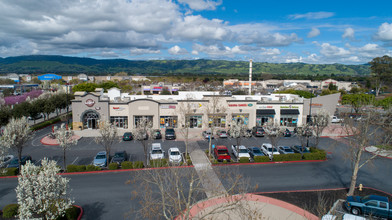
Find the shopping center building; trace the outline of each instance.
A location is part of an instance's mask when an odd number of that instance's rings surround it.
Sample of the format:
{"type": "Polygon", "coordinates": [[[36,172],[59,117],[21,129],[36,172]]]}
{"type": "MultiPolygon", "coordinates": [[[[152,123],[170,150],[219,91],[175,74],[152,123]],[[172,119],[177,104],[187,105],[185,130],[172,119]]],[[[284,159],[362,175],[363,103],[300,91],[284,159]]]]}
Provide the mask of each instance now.
{"type": "Polygon", "coordinates": [[[325,109],[332,116],[336,109],[340,94],[336,94],[324,96],[320,96],[311,100],[307,99],[291,94],[253,95],[221,95],[217,92],[181,91],[176,95],[130,95],[127,93],[122,93],[118,88],[112,88],[106,94],[101,88],[92,93],[82,92],[76,92],[74,101],[72,99],[73,119],[73,130],[94,129],[98,129],[99,120],[109,120],[119,128],[125,131],[134,129],[142,119],[146,119],[152,122],[154,128],[164,128],[168,126],[178,128],[184,127],[188,125],[192,128],[206,129],[212,125],[223,128],[228,128],[231,120],[238,117],[243,117],[245,122],[249,128],[262,125],[269,120],[273,120],[279,123],[283,126],[292,127],[300,126],[305,123],[309,114],[317,113],[320,109],[325,109]]]}

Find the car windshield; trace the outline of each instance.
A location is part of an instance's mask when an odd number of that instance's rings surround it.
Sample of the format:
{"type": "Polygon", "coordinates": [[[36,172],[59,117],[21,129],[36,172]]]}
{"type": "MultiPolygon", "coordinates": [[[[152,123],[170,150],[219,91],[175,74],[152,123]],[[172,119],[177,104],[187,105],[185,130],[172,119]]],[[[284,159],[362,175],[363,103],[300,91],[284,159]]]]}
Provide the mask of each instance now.
{"type": "Polygon", "coordinates": [[[107,157],[104,155],[98,155],[97,154],[96,159],[105,159],[107,157]]]}
{"type": "Polygon", "coordinates": [[[249,152],[245,149],[241,149],[240,148],[239,153],[247,153],[249,152]]]}
{"type": "Polygon", "coordinates": [[[152,150],[152,154],[162,154],[162,150],[152,150]]]}
{"type": "Polygon", "coordinates": [[[120,158],[124,157],[124,153],[116,153],[114,156],[114,158],[120,158]]]}
{"type": "Polygon", "coordinates": [[[263,132],[265,130],[261,129],[257,129],[257,132],[263,132]]]}
{"type": "Polygon", "coordinates": [[[228,151],[226,150],[218,150],[218,154],[221,155],[228,155],[228,151]]]}
{"type": "Polygon", "coordinates": [[[172,151],[171,154],[172,155],[180,155],[180,152],[176,151],[172,151]]]}
{"type": "Polygon", "coordinates": [[[226,134],[226,131],[222,131],[219,133],[223,134],[226,134]]]}
{"type": "Polygon", "coordinates": [[[276,148],[268,147],[268,151],[271,152],[277,152],[277,149],[276,148]]]}
{"type": "Polygon", "coordinates": [[[291,152],[293,151],[289,148],[284,148],[284,151],[287,152],[291,152]]]}
{"type": "Polygon", "coordinates": [[[257,148],[256,148],[252,150],[254,151],[252,152],[259,154],[262,152],[257,148]]]}
{"type": "Polygon", "coordinates": [[[174,129],[166,129],[166,132],[170,133],[174,133],[174,129]]]}

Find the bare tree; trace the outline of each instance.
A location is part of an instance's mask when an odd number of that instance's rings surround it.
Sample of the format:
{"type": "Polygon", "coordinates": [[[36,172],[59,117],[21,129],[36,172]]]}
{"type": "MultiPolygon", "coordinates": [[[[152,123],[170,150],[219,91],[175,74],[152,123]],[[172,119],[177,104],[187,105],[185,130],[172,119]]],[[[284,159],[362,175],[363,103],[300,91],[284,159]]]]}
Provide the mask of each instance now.
{"type": "Polygon", "coordinates": [[[116,127],[111,123],[107,120],[104,119],[99,121],[99,130],[100,136],[96,137],[95,140],[96,143],[103,146],[105,151],[106,151],[106,157],[107,161],[106,165],[108,168],[109,163],[111,147],[116,143],[119,141],[119,137],[117,135],[118,132],[116,127]]]}
{"type": "Polygon", "coordinates": [[[64,123],[62,123],[60,128],[55,129],[55,130],[54,134],[57,141],[62,148],[63,150],[63,161],[64,171],[66,171],[66,153],[67,149],[74,145],[76,145],[78,141],[77,139],[73,139],[73,131],[67,129],[64,123]]]}
{"type": "MultiPolygon", "coordinates": [[[[133,198],[140,201],[141,208],[133,211],[138,214],[140,218],[157,219],[179,219],[183,220],[194,219],[211,219],[214,215],[221,214],[226,210],[235,211],[241,214],[244,219],[256,216],[254,210],[250,211],[251,207],[244,205],[241,201],[244,195],[248,192],[255,189],[250,189],[248,180],[239,174],[235,170],[226,168],[216,169],[216,173],[218,177],[224,178],[227,186],[225,193],[213,195],[228,201],[222,205],[203,212],[198,213],[198,217],[192,216],[191,211],[192,206],[197,205],[198,201],[206,198],[206,190],[203,186],[203,181],[209,176],[204,172],[198,172],[192,168],[177,168],[157,170],[144,170],[133,172],[129,182],[138,186],[133,192],[133,198]],[[235,197],[231,196],[238,195],[235,197]]],[[[210,186],[210,189],[216,187],[215,192],[220,191],[217,186],[210,186]]]]}
{"type": "Polygon", "coordinates": [[[245,123],[245,118],[242,116],[241,116],[231,119],[229,131],[231,137],[236,139],[237,145],[238,146],[240,145],[242,137],[249,137],[250,135],[248,132],[248,128],[246,124],[245,123]]]}
{"type": "Polygon", "coordinates": [[[329,125],[330,120],[330,116],[327,111],[320,110],[314,115],[312,115],[311,119],[311,123],[312,133],[314,134],[314,138],[315,140],[313,146],[316,147],[317,147],[320,141],[320,137],[324,129],[329,125]]]}
{"type": "MultiPolygon", "coordinates": [[[[207,106],[205,108],[208,119],[206,122],[207,123],[207,127],[210,127],[211,131],[211,137],[215,136],[214,135],[215,128],[217,125],[217,121],[221,119],[225,114],[226,110],[225,106],[223,106],[222,101],[222,97],[219,95],[212,95],[207,106]]],[[[210,138],[209,141],[209,157],[211,157],[212,145],[212,138],[210,138]]]]}
{"type": "Polygon", "coordinates": [[[1,142],[4,147],[17,151],[19,164],[19,171],[21,168],[21,164],[22,152],[27,142],[33,135],[29,125],[26,117],[21,117],[23,118],[12,118],[11,120],[6,126],[3,132],[3,134],[1,138],[1,142]]]}
{"type": "Polygon", "coordinates": [[[189,95],[188,94],[186,98],[183,102],[179,103],[177,113],[180,118],[184,121],[184,124],[182,124],[182,128],[180,129],[179,130],[185,140],[185,161],[187,161],[188,152],[189,134],[190,122],[189,118],[195,108],[194,109],[194,104],[193,104],[189,101],[193,98],[189,95]]]}
{"type": "Polygon", "coordinates": [[[390,148],[389,144],[391,144],[391,139],[385,136],[386,130],[383,130],[383,128],[389,119],[380,117],[380,115],[375,112],[369,112],[363,113],[363,117],[359,120],[354,120],[349,118],[345,118],[344,131],[347,135],[352,135],[347,137],[348,145],[349,150],[347,152],[345,156],[351,161],[352,169],[352,173],[350,187],[349,192],[346,194],[350,196],[354,193],[359,170],[367,164],[377,157],[377,151],[374,155],[363,157],[363,151],[372,143],[380,144],[378,147],[378,151],[390,148]]]}
{"type": "Polygon", "coordinates": [[[142,118],[138,123],[133,131],[134,139],[138,140],[141,143],[143,147],[145,157],[146,165],[147,166],[149,165],[148,152],[148,140],[152,138],[153,131],[153,126],[152,121],[150,121],[146,118],[142,118]]]}
{"type": "Polygon", "coordinates": [[[285,128],[281,126],[280,125],[276,120],[270,120],[266,123],[265,123],[263,127],[264,127],[265,133],[270,141],[274,152],[274,148],[276,148],[278,143],[280,139],[283,135],[285,130],[285,128]]]}
{"type": "Polygon", "coordinates": [[[297,137],[300,142],[302,147],[308,147],[309,137],[311,137],[313,134],[313,130],[309,123],[308,123],[306,124],[305,124],[301,127],[297,127],[296,132],[297,130],[297,137]]]}

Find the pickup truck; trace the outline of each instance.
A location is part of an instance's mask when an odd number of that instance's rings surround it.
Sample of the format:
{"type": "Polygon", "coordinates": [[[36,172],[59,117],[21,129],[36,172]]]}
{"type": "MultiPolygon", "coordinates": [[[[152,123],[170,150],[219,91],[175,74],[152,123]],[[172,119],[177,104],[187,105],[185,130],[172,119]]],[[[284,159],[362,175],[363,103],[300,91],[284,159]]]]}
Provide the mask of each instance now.
{"type": "Polygon", "coordinates": [[[331,120],[331,123],[340,123],[344,121],[336,116],[333,116],[331,120]]]}
{"type": "Polygon", "coordinates": [[[392,202],[389,202],[389,201],[388,197],[387,197],[372,195],[362,197],[358,196],[348,196],[345,202],[344,203],[345,208],[353,214],[355,215],[359,215],[361,214],[375,216],[383,218],[392,219],[392,202]]]}
{"type": "Polygon", "coordinates": [[[222,145],[219,145],[214,148],[214,153],[215,157],[218,161],[222,161],[227,160],[225,161],[230,161],[231,159],[230,155],[226,146],[222,145]]]}
{"type": "Polygon", "coordinates": [[[233,153],[236,158],[246,157],[250,160],[251,157],[249,153],[247,148],[245,146],[241,145],[237,146],[238,145],[231,145],[233,153]]]}

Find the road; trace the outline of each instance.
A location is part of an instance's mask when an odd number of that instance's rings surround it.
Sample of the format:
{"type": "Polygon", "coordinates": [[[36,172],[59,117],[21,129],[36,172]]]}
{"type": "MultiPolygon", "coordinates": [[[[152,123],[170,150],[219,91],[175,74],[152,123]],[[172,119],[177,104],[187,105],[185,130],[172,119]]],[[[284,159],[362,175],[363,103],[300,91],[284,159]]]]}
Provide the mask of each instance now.
{"type": "MultiPolygon", "coordinates": [[[[230,169],[244,176],[252,187],[258,186],[256,191],[260,192],[327,188],[348,187],[350,182],[351,170],[349,161],[343,157],[348,150],[347,146],[342,142],[327,138],[321,138],[320,147],[329,151],[327,162],[314,162],[279,164],[237,165],[225,167],[213,167],[218,172],[230,169]]],[[[132,171],[126,172],[66,175],[70,180],[70,186],[75,203],[82,206],[85,211],[84,219],[137,219],[130,211],[139,207],[138,199],[132,200],[132,192],[140,183],[125,184],[131,177],[132,171]]],[[[367,166],[360,170],[357,184],[361,183],[365,186],[372,187],[391,193],[392,187],[391,166],[392,160],[380,158],[374,161],[373,166],[367,166]]],[[[36,132],[36,138],[31,141],[25,152],[33,156],[38,161],[44,156],[56,159],[61,163],[61,152],[57,147],[40,145],[37,140],[51,129],[46,128],[36,132]]],[[[95,152],[102,150],[102,147],[96,146],[91,138],[83,138],[81,142],[69,152],[69,163],[76,160],[76,164],[90,163],[95,152]]],[[[17,184],[17,178],[0,179],[0,207],[16,202],[15,188],[17,184]]],[[[142,149],[138,142],[121,142],[113,148],[117,149],[124,148],[137,158],[143,158],[142,149]]],[[[248,138],[241,142],[247,146],[268,142],[266,138],[248,138]]],[[[184,151],[184,143],[180,141],[161,141],[165,150],[174,145],[184,151]]],[[[295,136],[290,138],[284,138],[280,141],[280,145],[292,145],[296,140],[295,136]]],[[[227,145],[234,144],[235,140],[219,140],[214,140],[214,144],[223,144],[227,145]]],[[[197,142],[201,149],[208,149],[208,143],[205,139],[197,142]]],[[[370,156],[366,152],[365,157],[370,156]]]]}

